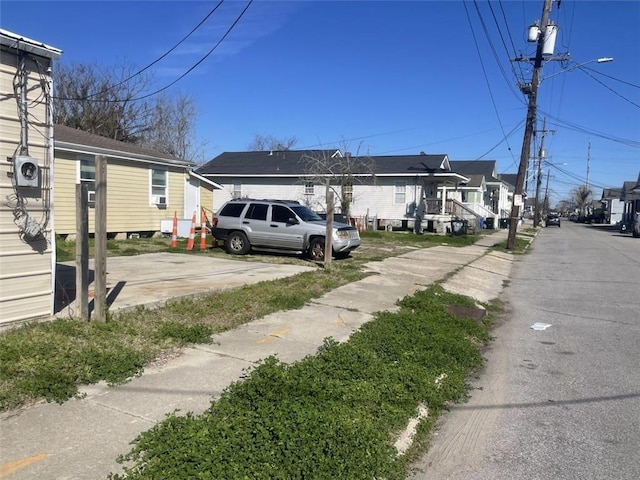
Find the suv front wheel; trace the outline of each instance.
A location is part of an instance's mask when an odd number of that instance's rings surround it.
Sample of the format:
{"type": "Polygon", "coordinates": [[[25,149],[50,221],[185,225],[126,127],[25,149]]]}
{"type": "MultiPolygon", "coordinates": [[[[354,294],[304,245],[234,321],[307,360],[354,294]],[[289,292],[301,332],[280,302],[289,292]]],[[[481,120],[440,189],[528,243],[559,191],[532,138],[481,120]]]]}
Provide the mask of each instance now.
{"type": "Polygon", "coordinates": [[[309,258],[313,261],[324,261],[325,238],[316,238],[311,241],[309,248],[309,258]]]}
{"type": "Polygon", "coordinates": [[[229,234],[225,242],[226,249],[229,254],[238,255],[244,255],[249,252],[251,247],[246,235],[242,232],[235,231],[229,234]]]}

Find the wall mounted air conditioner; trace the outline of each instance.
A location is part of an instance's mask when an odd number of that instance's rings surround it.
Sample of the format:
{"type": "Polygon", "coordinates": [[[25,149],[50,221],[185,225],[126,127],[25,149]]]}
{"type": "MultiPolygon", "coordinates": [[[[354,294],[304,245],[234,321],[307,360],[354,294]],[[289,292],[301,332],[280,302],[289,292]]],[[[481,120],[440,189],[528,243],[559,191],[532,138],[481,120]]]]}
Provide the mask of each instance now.
{"type": "Polygon", "coordinates": [[[152,203],[160,207],[165,207],[166,205],[166,196],[152,196],[152,203]]]}

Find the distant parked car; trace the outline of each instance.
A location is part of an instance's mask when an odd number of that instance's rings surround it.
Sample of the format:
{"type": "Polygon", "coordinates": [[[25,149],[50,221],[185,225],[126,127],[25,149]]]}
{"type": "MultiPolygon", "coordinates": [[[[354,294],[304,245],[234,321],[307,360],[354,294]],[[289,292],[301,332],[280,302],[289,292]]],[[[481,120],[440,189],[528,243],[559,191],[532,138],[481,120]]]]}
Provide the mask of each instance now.
{"type": "Polygon", "coordinates": [[[554,226],[556,226],[560,227],[561,225],[560,215],[556,212],[551,212],[547,214],[545,221],[545,227],[554,226]]]}
{"type": "MultiPolygon", "coordinates": [[[[319,215],[297,201],[272,200],[235,199],[225,203],[213,220],[213,236],[218,240],[224,241],[227,252],[236,255],[248,254],[252,249],[259,250],[305,254],[312,260],[319,261],[324,259],[326,223],[319,215]]],[[[358,230],[350,225],[334,222],[332,237],[333,256],[337,258],[346,257],[362,243],[358,230]]]]}

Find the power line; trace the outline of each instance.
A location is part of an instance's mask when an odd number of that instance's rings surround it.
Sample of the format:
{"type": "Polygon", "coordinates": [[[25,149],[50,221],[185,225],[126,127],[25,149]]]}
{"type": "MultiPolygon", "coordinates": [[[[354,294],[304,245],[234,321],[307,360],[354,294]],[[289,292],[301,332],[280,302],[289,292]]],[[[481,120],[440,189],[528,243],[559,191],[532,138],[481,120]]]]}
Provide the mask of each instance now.
{"type": "MultiPolygon", "coordinates": [[[[217,9],[223,4],[224,0],[220,0],[218,4],[185,36],[177,43],[167,51],[155,60],[149,64],[115,85],[107,89],[106,91],[112,90],[138,76],[162,60],[170,54],[202,26],[217,9]]],[[[106,92],[104,91],[91,94],[82,100],[84,100],[106,92]]]]}
{"type": "Polygon", "coordinates": [[[614,90],[596,78],[588,72],[581,67],[577,68],[582,71],[595,81],[619,97],[640,109],[640,105],[630,100],[614,90]]]}
{"type": "MultiPolygon", "coordinates": [[[[499,34],[501,40],[506,53],[508,58],[510,55],[510,53],[504,38],[502,34],[502,30],[499,24],[492,6],[491,2],[487,2],[499,34]]],[[[515,46],[509,28],[504,9],[502,4],[502,0],[499,3],[503,17],[511,44],[513,51],[513,57],[517,56],[515,46]]],[[[520,64],[518,61],[518,67],[519,67],[521,76],[519,78],[513,64],[515,62],[510,62],[513,74],[516,79],[525,78],[520,64]]]]}
{"type": "MultiPolygon", "coordinates": [[[[507,31],[515,57],[517,56],[517,51],[513,39],[513,37],[509,28],[509,22],[507,21],[506,14],[502,0],[499,0],[499,3],[503,18],[507,31]]],[[[520,78],[524,79],[524,73],[521,65],[518,61],[518,67],[520,71],[520,78]]]]}
{"type": "MultiPolygon", "coordinates": [[[[492,41],[478,5],[476,0],[473,0],[475,8],[486,38],[502,76],[507,84],[510,90],[521,103],[522,100],[518,92],[514,91],[512,83],[508,77],[500,61],[492,41]]],[[[477,50],[479,51],[478,43],[471,22],[466,2],[463,2],[474,40],[477,50]]],[[[484,65],[479,52],[478,54],[484,71],[484,65]]],[[[486,72],[485,74],[485,80],[486,78],[486,72]]]]}
{"type": "Polygon", "coordinates": [[[381,152],[380,154],[390,153],[409,150],[414,150],[422,147],[439,144],[470,137],[491,131],[489,130],[482,131],[464,135],[446,139],[434,142],[426,143],[409,147],[408,147],[381,152]]]}
{"type": "MultiPolygon", "coordinates": [[[[478,161],[490,153],[494,150],[504,142],[517,130],[523,125],[525,121],[521,120],[508,134],[504,135],[502,139],[495,145],[483,154],[477,158],[478,161]]],[[[512,161],[511,165],[507,169],[507,170],[516,164],[517,160],[514,158],[512,152],[512,161]]],[[[511,150],[509,146],[509,151],[511,152],[511,150]]]]}
{"type": "Polygon", "coordinates": [[[249,0],[249,1],[243,10],[221,38],[206,54],[184,73],[174,81],[163,87],[149,94],[129,100],[134,101],[145,99],[155,95],[169,88],[185,77],[209,57],[226,38],[239,22],[253,2],[255,0],[249,0]]]}
{"type": "Polygon", "coordinates": [[[622,138],[613,136],[613,135],[589,129],[565,120],[560,119],[546,112],[538,110],[549,118],[557,122],[548,122],[552,125],[566,128],[571,130],[601,138],[614,142],[619,143],[636,148],[640,148],[640,141],[622,138]]]}
{"type": "Polygon", "coordinates": [[[318,144],[301,147],[302,150],[305,150],[323,146],[330,145],[334,145],[341,142],[349,142],[382,136],[389,135],[397,133],[401,133],[410,131],[415,129],[411,128],[409,129],[396,130],[387,132],[379,133],[346,139],[342,139],[338,141],[317,143],[318,144]]]}
{"type": "Polygon", "coordinates": [[[619,79],[616,78],[596,70],[589,67],[583,66],[582,69],[589,70],[589,71],[603,76],[613,80],[627,85],[636,88],[640,88],[640,85],[638,85],[619,79]]]}
{"type": "MultiPolygon", "coordinates": [[[[494,110],[503,135],[503,139],[507,144],[509,152],[513,155],[505,133],[503,124],[502,123],[491,87],[484,64],[476,37],[467,7],[466,2],[463,2],[474,42],[482,70],[494,110]]],[[[474,0],[474,3],[479,16],[481,17],[477,4],[474,0]]],[[[503,71],[503,76],[506,76],[503,71]]],[[[488,151],[483,156],[489,153],[488,151]]],[[[498,62],[501,69],[500,63],[498,62]]]]}
{"type": "Polygon", "coordinates": [[[253,2],[255,0],[249,0],[249,1],[242,11],[217,43],[202,57],[179,77],[163,87],[156,90],[148,94],[124,100],[120,100],[116,99],[112,100],[108,99],[92,100],[89,98],[69,98],[53,97],[59,100],[70,100],[85,101],[103,103],[120,103],[124,101],[130,102],[142,100],[158,94],[166,90],[174,85],[185,77],[194,70],[212,54],[227,37],[239,22],[253,2]]]}

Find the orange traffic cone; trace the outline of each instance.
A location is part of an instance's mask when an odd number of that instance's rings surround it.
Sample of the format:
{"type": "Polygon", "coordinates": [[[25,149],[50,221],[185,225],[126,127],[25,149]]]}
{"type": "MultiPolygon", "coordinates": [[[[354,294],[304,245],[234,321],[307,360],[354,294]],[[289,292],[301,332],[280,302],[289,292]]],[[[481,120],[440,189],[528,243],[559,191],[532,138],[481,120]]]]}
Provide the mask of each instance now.
{"type": "Polygon", "coordinates": [[[201,212],[201,233],[200,250],[204,250],[207,248],[206,245],[206,232],[207,228],[206,221],[206,214],[204,213],[204,209],[202,209],[201,212]]]}
{"type": "Polygon", "coordinates": [[[193,250],[194,247],[195,237],[196,213],[195,211],[192,217],[191,227],[186,249],[189,251],[193,250]]]}
{"type": "Polygon", "coordinates": [[[177,248],[177,231],[178,229],[177,224],[178,226],[177,212],[174,212],[173,225],[172,235],[171,248],[177,248]]]}

